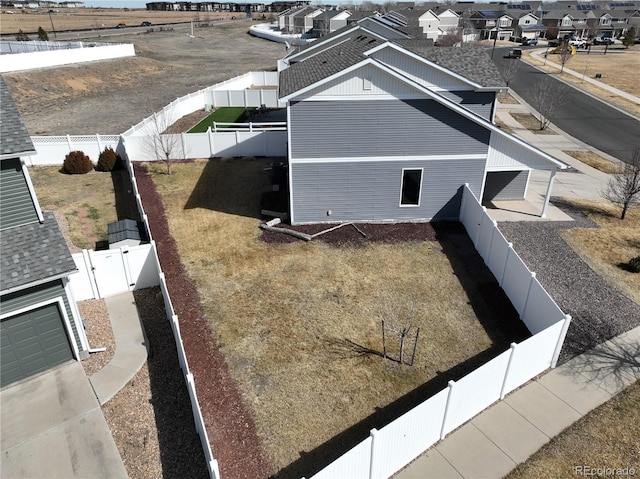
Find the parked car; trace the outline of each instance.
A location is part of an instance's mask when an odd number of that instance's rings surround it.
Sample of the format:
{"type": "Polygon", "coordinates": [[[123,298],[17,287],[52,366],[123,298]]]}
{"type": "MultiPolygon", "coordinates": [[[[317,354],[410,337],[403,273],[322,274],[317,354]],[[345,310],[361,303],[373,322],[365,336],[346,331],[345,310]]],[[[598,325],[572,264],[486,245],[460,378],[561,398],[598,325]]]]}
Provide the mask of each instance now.
{"type": "Polygon", "coordinates": [[[534,46],[538,44],[538,39],[536,38],[526,38],[522,40],[522,46],[534,46]]]}
{"type": "Polygon", "coordinates": [[[609,37],[597,37],[593,40],[594,45],[613,45],[615,42],[613,38],[609,37]]]}
{"type": "Polygon", "coordinates": [[[152,25],[151,22],[147,21],[143,21],[140,26],[147,27],[152,25]]]}
{"type": "Polygon", "coordinates": [[[574,40],[570,40],[570,45],[571,45],[577,48],[587,48],[587,41],[582,39],[572,39],[574,40]]]}
{"type": "Polygon", "coordinates": [[[115,27],[118,28],[126,28],[126,24],[124,23],[120,23],[115,27]]]}

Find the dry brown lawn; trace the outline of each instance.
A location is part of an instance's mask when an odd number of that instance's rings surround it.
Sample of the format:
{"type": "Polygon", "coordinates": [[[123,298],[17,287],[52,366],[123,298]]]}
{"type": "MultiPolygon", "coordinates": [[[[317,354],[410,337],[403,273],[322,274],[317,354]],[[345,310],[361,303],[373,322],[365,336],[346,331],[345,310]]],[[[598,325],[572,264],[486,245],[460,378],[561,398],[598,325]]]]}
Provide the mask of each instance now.
{"type": "Polygon", "coordinates": [[[585,164],[605,173],[612,174],[620,172],[620,165],[612,161],[606,159],[591,151],[570,150],[563,152],[569,155],[585,164]]]}
{"type": "MultiPolygon", "coordinates": [[[[139,26],[144,20],[152,23],[152,28],[164,24],[181,22],[200,21],[204,22],[225,19],[237,14],[226,12],[199,12],[175,12],[149,11],[142,9],[132,9],[128,11],[124,9],[110,8],[99,9],[89,8],[69,9],[65,8],[56,8],[57,12],[52,14],[50,20],[47,8],[42,8],[35,12],[10,8],[15,14],[2,13],[2,34],[17,33],[20,29],[26,33],[36,33],[39,27],[44,28],[49,34],[50,40],[54,39],[52,33],[51,22],[52,20],[56,31],[76,29],[89,29],[112,28],[123,22],[128,26],[139,26]]],[[[38,39],[34,35],[33,39],[38,39]]]]}
{"type": "Polygon", "coordinates": [[[29,170],[41,208],[46,211],[53,211],[63,214],[67,221],[72,242],[78,248],[93,249],[96,241],[107,240],[107,224],[118,220],[112,177],[110,173],[93,171],[84,175],[68,175],[60,172],[60,165],[50,167],[34,167],[29,170]]]}
{"type": "Polygon", "coordinates": [[[225,159],[174,165],[175,175],[167,176],[162,165],[148,166],[164,202],[172,236],[176,239],[182,262],[196,284],[216,339],[253,411],[259,434],[276,471],[297,460],[303,450],[308,452],[435,377],[438,371],[445,371],[493,346],[491,337],[478,321],[469,297],[438,242],[429,241],[408,243],[334,247],[320,241],[273,245],[261,242],[258,216],[260,192],[270,190],[264,159],[225,159]],[[380,320],[383,310],[401,319],[411,317],[411,308],[415,308],[415,326],[421,329],[414,367],[403,366],[364,350],[382,352],[380,320]]]}
{"type": "Polygon", "coordinates": [[[598,477],[635,477],[640,471],[640,399],[640,382],[636,382],[616,397],[594,410],[554,438],[526,461],[511,472],[505,479],[564,479],[572,477],[584,477],[586,474],[579,474],[575,468],[579,466],[589,466],[593,472],[587,476],[598,477]],[[626,473],[595,473],[596,468],[628,469],[626,473]],[[631,467],[635,471],[630,473],[631,467]]]}
{"type": "MultiPolygon", "coordinates": [[[[548,72],[552,72],[567,82],[579,88],[587,91],[602,99],[634,114],[640,117],[640,104],[625,99],[587,82],[583,78],[594,78],[596,73],[601,73],[603,77],[597,80],[640,98],[640,84],[638,80],[638,72],[640,68],[640,49],[636,46],[626,49],[622,46],[616,45],[608,49],[607,54],[604,54],[604,46],[593,46],[590,55],[581,50],[566,63],[565,67],[572,70],[581,75],[580,77],[564,73],[560,74],[558,69],[548,66],[543,66],[544,61],[531,56],[530,51],[526,56],[526,60],[548,72]]],[[[551,62],[560,65],[557,55],[549,54],[547,63],[551,62]]]]}
{"type": "Polygon", "coordinates": [[[594,271],[616,286],[625,294],[640,305],[640,274],[630,272],[624,267],[633,257],[640,256],[640,206],[633,207],[628,210],[625,220],[619,220],[621,210],[606,202],[568,200],[587,213],[598,224],[600,228],[576,228],[563,231],[562,236],[568,243],[594,271]]]}
{"type": "Polygon", "coordinates": [[[518,113],[512,112],[511,114],[513,118],[517,120],[522,126],[533,132],[537,134],[544,135],[554,135],[558,134],[555,131],[548,127],[543,130],[540,129],[540,123],[536,116],[531,113],[518,113]]]}

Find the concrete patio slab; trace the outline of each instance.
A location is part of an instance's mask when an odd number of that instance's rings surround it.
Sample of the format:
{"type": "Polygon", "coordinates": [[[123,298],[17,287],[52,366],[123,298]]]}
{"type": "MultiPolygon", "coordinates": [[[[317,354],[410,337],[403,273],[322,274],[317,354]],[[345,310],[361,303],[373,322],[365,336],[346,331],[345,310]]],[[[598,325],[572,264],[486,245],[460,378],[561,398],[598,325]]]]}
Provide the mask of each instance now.
{"type": "Polygon", "coordinates": [[[0,476],[4,478],[20,479],[49,477],[80,478],[91,478],[106,477],[118,479],[128,477],[115,443],[95,395],[80,363],[73,361],[55,369],[3,389],[0,393],[2,427],[0,431],[2,454],[0,476]]]}

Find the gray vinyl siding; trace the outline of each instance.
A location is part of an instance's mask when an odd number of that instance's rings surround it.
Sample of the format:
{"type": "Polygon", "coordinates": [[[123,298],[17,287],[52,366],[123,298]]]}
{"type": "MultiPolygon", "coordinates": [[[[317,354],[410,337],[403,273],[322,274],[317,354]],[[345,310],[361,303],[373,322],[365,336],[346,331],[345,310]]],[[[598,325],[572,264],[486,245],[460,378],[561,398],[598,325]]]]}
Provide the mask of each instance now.
{"type": "Polygon", "coordinates": [[[335,222],[346,221],[399,221],[445,219],[457,219],[459,214],[461,186],[467,181],[475,195],[479,195],[483,179],[485,160],[480,159],[470,160],[414,160],[339,162],[317,162],[290,165],[292,182],[291,192],[293,204],[293,223],[335,222]],[[403,168],[423,168],[420,205],[416,207],[400,207],[400,194],[403,168]]]}
{"type": "Polygon", "coordinates": [[[487,154],[490,135],[490,131],[431,99],[410,100],[313,101],[293,102],[290,108],[291,157],[295,159],[310,158],[410,156],[462,154],[487,154]]]}
{"type": "Polygon", "coordinates": [[[441,91],[439,94],[480,116],[489,121],[491,121],[492,114],[495,97],[495,92],[454,91],[441,91]]]}
{"type": "Polygon", "coordinates": [[[80,339],[66,292],[61,280],[57,280],[52,282],[26,289],[18,292],[5,295],[0,298],[0,308],[3,314],[16,310],[27,308],[32,305],[56,298],[62,297],[64,303],[67,316],[69,318],[75,341],[79,351],[83,351],[83,346],[80,339]]]}
{"type": "Polygon", "coordinates": [[[38,221],[37,213],[26,180],[22,171],[22,165],[19,158],[0,161],[0,230],[8,228],[38,221]]]}
{"type": "Polygon", "coordinates": [[[523,171],[488,172],[484,188],[483,201],[504,200],[520,200],[524,198],[529,173],[528,169],[523,171]]]}

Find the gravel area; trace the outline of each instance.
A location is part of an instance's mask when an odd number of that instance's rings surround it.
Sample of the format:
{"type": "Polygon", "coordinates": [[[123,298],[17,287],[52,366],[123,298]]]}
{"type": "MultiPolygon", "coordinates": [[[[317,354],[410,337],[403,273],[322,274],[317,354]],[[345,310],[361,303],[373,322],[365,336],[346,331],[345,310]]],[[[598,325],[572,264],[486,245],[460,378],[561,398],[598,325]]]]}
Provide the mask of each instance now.
{"type": "Polygon", "coordinates": [[[640,306],[631,300],[596,274],[571,248],[561,237],[559,233],[562,229],[598,227],[584,214],[556,198],[552,198],[552,203],[574,218],[574,222],[500,222],[499,227],[508,241],[512,242],[515,250],[532,271],[537,272],[537,278],[564,312],[572,316],[572,321],[558,362],[564,362],[604,341],[640,325],[640,306]]]}
{"type": "Polygon", "coordinates": [[[103,299],[81,301],[76,304],[84,321],[87,337],[90,347],[94,349],[101,348],[107,348],[105,352],[92,353],[89,357],[82,361],[83,367],[87,376],[91,376],[108,364],[115,354],[115,340],[109,319],[106,304],[103,299]]]}

